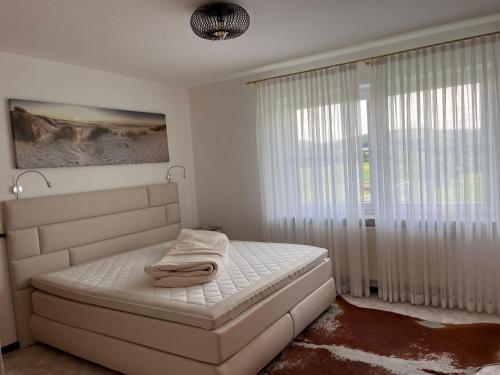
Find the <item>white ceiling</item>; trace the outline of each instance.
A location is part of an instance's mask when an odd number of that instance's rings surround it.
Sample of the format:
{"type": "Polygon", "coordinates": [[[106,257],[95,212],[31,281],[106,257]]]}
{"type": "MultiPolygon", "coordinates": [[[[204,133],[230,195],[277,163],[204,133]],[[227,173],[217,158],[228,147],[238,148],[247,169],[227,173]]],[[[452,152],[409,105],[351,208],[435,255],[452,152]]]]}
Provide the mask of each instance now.
{"type": "Polygon", "coordinates": [[[190,15],[196,7],[207,2],[195,0],[0,0],[0,51],[8,52],[68,63],[131,76],[177,84],[192,86],[224,79],[239,72],[265,65],[363,43],[409,31],[500,12],[500,0],[233,0],[246,8],[251,18],[250,28],[241,38],[220,42],[207,41],[196,37],[189,27],[190,15]]]}

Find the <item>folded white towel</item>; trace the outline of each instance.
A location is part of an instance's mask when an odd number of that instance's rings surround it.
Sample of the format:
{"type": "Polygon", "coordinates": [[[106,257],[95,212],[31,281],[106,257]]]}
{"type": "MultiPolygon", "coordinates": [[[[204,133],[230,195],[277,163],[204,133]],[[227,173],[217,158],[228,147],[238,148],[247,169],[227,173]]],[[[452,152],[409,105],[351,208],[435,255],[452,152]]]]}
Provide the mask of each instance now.
{"type": "Polygon", "coordinates": [[[227,256],[229,245],[229,241],[226,235],[221,233],[202,230],[198,230],[182,229],[176,241],[173,246],[160,261],[152,265],[146,267],[145,271],[156,278],[153,285],[165,287],[181,287],[199,284],[207,282],[215,278],[217,274],[222,267],[227,256]]]}

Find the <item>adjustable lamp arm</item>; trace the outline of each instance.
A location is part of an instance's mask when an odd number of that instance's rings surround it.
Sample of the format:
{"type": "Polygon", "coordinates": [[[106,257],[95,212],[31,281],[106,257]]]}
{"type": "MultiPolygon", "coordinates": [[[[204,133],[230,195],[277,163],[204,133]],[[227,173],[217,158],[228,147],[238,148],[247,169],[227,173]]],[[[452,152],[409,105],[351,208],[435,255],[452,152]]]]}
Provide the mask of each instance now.
{"type": "Polygon", "coordinates": [[[13,193],[16,194],[16,199],[18,199],[20,194],[23,192],[23,187],[19,183],[20,178],[24,175],[30,173],[35,173],[41,176],[44,180],[48,188],[51,189],[52,185],[49,181],[45,176],[45,175],[40,172],[36,170],[27,170],[18,175],[16,179],[15,184],[12,189],[13,193]]]}
{"type": "Polygon", "coordinates": [[[169,167],[167,171],[167,176],[166,176],[168,183],[170,183],[172,179],[172,175],[171,175],[170,171],[175,168],[181,168],[183,171],[183,178],[186,178],[186,170],[184,166],[180,165],[175,165],[170,167],[169,167]]]}

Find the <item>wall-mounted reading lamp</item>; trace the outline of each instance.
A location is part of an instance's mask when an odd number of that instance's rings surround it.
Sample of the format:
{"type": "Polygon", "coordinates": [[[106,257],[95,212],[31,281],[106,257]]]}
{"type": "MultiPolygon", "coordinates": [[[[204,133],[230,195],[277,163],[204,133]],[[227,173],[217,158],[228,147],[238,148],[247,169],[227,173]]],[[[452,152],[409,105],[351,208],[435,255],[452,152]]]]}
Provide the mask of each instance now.
{"type": "Polygon", "coordinates": [[[170,171],[175,168],[182,168],[183,170],[183,178],[186,178],[186,170],[184,166],[180,165],[175,165],[170,167],[169,167],[167,171],[167,176],[166,176],[168,183],[171,183],[172,177],[170,171]]]}
{"type": "Polygon", "coordinates": [[[36,170],[28,170],[23,172],[17,176],[15,184],[12,188],[13,193],[16,195],[16,199],[19,199],[19,195],[23,192],[23,188],[22,185],[20,185],[19,181],[21,176],[22,176],[29,173],[35,173],[41,176],[45,181],[48,188],[51,189],[52,187],[51,183],[48,180],[42,173],[36,170]]]}

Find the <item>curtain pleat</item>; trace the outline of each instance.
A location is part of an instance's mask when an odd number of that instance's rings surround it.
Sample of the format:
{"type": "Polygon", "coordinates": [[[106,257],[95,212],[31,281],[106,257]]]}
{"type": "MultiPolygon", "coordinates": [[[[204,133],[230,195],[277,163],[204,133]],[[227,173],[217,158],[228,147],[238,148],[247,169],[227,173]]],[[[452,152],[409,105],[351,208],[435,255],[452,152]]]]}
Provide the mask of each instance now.
{"type": "Polygon", "coordinates": [[[498,232],[500,205],[499,177],[500,173],[499,71],[500,44],[498,36],[488,36],[429,48],[378,59],[371,66],[371,100],[369,121],[370,147],[372,153],[373,191],[376,203],[377,260],[379,296],[388,301],[404,301],[447,308],[461,308],[473,311],[500,312],[500,250],[498,232]]]}
{"type": "Polygon", "coordinates": [[[257,135],[264,223],[263,231],[265,239],[271,241],[304,243],[328,248],[333,261],[336,283],[341,292],[348,292],[356,296],[369,295],[368,262],[363,204],[362,173],[362,133],[360,119],[359,85],[356,65],[326,69],[264,82],[257,85],[257,135]]]}

